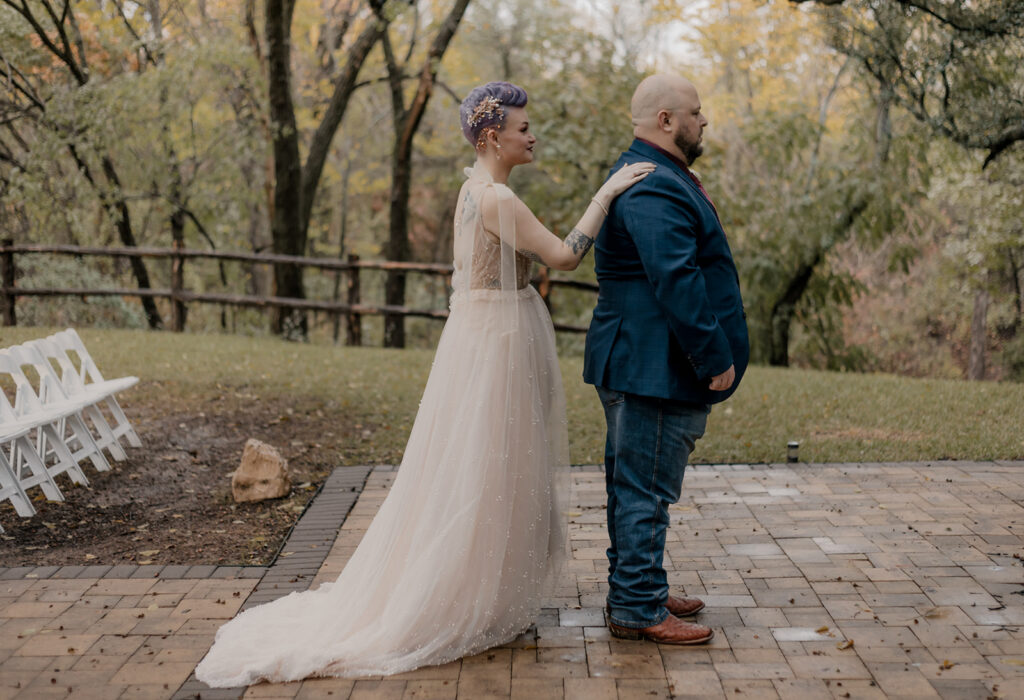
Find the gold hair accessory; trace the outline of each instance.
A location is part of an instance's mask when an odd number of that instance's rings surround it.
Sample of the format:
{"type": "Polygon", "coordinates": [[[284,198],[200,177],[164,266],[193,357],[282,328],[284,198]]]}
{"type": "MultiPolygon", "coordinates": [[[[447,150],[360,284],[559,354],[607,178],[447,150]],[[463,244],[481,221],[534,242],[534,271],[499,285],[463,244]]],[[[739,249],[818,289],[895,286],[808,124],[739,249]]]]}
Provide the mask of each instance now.
{"type": "Polygon", "coordinates": [[[491,95],[481,100],[475,108],[467,120],[467,123],[470,127],[474,127],[484,120],[494,117],[501,105],[500,101],[491,95]]]}

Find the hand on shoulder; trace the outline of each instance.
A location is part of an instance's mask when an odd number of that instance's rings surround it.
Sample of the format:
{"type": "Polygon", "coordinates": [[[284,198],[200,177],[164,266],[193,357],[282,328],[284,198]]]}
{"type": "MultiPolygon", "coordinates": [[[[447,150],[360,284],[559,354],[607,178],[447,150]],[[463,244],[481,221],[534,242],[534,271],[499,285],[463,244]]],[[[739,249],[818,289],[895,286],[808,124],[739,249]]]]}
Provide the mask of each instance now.
{"type": "Polygon", "coordinates": [[[625,165],[610,176],[594,197],[607,209],[615,197],[642,180],[655,170],[656,166],[653,162],[644,161],[625,165]]]}

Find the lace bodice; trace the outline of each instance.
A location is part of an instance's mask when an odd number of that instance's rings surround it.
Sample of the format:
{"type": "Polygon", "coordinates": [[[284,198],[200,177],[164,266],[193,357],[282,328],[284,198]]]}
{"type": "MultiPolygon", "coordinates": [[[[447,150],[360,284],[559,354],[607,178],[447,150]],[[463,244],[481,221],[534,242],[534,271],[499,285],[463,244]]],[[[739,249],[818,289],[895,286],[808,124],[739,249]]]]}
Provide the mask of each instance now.
{"type": "MultiPolygon", "coordinates": [[[[522,290],[529,284],[531,260],[510,247],[506,240],[498,241],[483,228],[479,203],[488,187],[503,188],[498,196],[513,196],[508,188],[471,176],[461,190],[454,223],[454,268],[453,287],[457,290],[501,290],[503,286],[501,280],[503,249],[506,256],[512,252],[515,260],[515,289],[522,290]]],[[[506,284],[504,288],[508,290],[512,285],[506,284]]]]}

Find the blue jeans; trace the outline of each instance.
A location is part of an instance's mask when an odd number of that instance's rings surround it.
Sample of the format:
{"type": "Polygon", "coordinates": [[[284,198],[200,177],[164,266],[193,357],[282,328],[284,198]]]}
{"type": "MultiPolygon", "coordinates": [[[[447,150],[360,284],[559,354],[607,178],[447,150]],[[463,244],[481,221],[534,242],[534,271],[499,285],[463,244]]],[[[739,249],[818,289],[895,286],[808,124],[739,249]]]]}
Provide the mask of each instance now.
{"type": "Polygon", "coordinates": [[[660,624],[667,616],[668,584],[663,562],[666,533],[669,521],[668,505],[678,501],[688,457],[705,430],[710,406],[635,395],[596,387],[606,414],[607,434],[605,454],[606,489],[608,498],[607,519],[611,544],[607,551],[609,563],[609,602],[612,622],[619,626],[638,629],[660,624]]]}

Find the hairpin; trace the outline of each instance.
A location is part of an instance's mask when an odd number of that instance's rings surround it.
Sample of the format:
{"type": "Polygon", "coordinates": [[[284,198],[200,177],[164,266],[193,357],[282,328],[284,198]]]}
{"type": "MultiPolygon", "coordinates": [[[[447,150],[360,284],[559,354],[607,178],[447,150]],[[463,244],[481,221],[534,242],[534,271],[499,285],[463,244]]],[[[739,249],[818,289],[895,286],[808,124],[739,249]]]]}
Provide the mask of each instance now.
{"type": "Polygon", "coordinates": [[[491,95],[482,99],[474,109],[472,113],[467,119],[467,123],[470,127],[474,127],[486,119],[489,119],[495,116],[501,105],[500,101],[491,95]]]}

